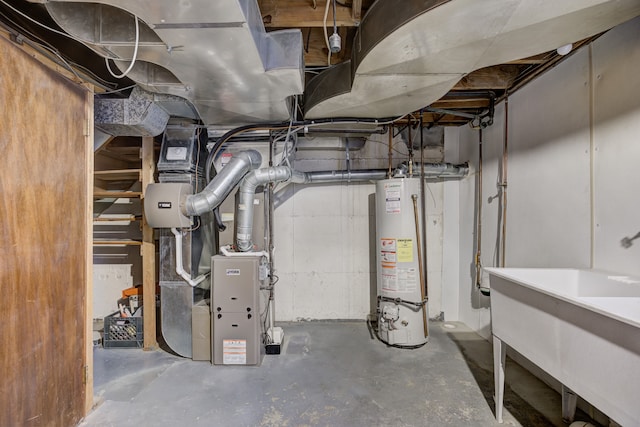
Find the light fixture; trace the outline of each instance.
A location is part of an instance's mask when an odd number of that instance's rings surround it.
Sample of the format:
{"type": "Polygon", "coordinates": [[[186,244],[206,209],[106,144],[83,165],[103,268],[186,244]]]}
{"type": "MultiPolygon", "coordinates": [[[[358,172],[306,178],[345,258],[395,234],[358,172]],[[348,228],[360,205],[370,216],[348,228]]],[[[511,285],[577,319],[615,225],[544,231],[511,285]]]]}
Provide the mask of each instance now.
{"type": "Polygon", "coordinates": [[[560,47],[556,50],[558,54],[562,56],[566,55],[571,52],[572,48],[572,44],[570,43],[560,47]]]}

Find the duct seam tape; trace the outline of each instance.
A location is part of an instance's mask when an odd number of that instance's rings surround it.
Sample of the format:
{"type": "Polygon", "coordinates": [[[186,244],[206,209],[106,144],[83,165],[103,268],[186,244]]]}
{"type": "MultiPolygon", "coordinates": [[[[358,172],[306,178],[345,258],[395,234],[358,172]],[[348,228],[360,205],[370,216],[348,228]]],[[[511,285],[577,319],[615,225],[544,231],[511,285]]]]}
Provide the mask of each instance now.
{"type": "Polygon", "coordinates": [[[243,204],[238,204],[238,210],[239,210],[243,211],[246,210],[246,206],[243,204]]]}
{"type": "Polygon", "coordinates": [[[251,236],[250,234],[244,234],[238,233],[237,236],[238,239],[243,240],[249,240],[251,236]]]}

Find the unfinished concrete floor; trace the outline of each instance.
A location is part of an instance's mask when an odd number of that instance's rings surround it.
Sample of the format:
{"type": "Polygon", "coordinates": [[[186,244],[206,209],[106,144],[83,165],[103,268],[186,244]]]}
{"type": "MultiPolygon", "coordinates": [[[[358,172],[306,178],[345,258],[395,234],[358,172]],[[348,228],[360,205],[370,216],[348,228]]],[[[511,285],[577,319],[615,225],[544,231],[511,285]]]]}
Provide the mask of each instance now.
{"type": "MultiPolygon", "coordinates": [[[[416,351],[391,348],[372,338],[365,322],[302,322],[280,324],[286,330],[282,355],[266,355],[260,367],[217,366],[176,357],[162,351],[147,352],[131,349],[95,349],[94,369],[96,408],[80,425],[84,427],[95,426],[290,426],[497,426],[494,416],[491,344],[460,323],[430,323],[430,343],[416,351]]],[[[505,426],[562,426],[560,396],[512,362],[507,369],[505,426]]]]}

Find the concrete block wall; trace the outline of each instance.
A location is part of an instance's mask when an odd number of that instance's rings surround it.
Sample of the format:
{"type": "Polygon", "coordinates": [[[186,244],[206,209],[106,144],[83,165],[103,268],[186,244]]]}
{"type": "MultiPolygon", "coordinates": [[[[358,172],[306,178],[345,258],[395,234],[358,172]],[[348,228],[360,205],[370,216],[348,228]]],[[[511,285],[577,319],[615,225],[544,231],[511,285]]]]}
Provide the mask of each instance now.
{"type": "MultiPolygon", "coordinates": [[[[375,252],[372,245],[375,240],[375,208],[374,201],[375,185],[371,183],[341,183],[343,184],[293,185],[277,189],[275,219],[275,258],[276,274],[279,278],[275,294],[276,319],[281,321],[308,319],[364,319],[375,310],[376,285],[375,252]]],[[[443,191],[443,183],[429,183],[427,188],[428,240],[428,267],[431,316],[441,313],[442,275],[443,191]]],[[[388,168],[388,135],[372,135],[362,150],[349,152],[351,169],[388,168]]],[[[301,171],[346,169],[346,153],[342,151],[325,152],[299,151],[293,166],[301,171]]],[[[399,136],[394,139],[393,165],[407,159],[407,149],[399,136]]],[[[443,161],[442,149],[424,150],[428,161],[443,161]]]]}

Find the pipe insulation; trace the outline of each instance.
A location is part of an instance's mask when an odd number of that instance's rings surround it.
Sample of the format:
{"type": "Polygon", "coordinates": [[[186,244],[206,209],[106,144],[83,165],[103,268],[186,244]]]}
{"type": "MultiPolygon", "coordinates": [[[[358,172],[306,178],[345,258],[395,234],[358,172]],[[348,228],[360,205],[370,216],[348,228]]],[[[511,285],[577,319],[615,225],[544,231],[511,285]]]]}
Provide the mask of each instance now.
{"type": "Polygon", "coordinates": [[[183,213],[187,216],[196,216],[201,215],[214,209],[220,205],[247,173],[258,168],[262,162],[262,158],[259,152],[255,150],[246,150],[233,156],[229,162],[211,181],[200,194],[188,195],[182,208],[183,213]]]}

